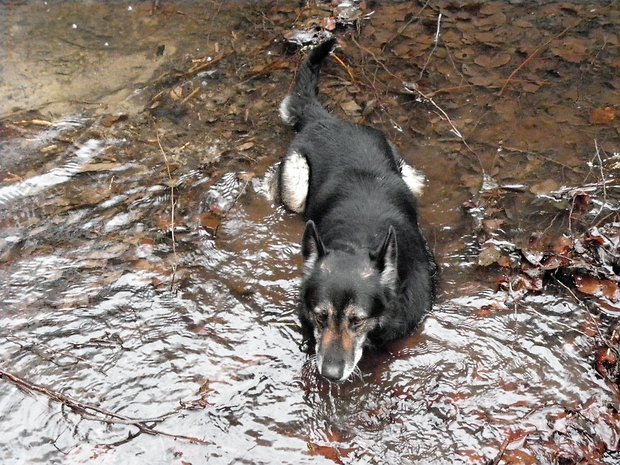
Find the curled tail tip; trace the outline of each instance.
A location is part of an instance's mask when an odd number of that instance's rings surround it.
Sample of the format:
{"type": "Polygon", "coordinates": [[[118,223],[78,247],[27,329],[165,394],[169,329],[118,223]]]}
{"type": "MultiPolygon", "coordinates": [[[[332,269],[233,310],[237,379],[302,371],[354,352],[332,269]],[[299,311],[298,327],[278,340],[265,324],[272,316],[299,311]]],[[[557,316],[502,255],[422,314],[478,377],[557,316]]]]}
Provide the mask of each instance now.
{"type": "Polygon", "coordinates": [[[279,107],[279,113],[281,118],[284,123],[291,126],[295,126],[301,123],[304,119],[304,110],[310,102],[316,99],[319,71],[323,62],[333,49],[336,43],[336,38],[332,36],[331,38],[325,40],[314,47],[302,65],[299,72],[296,85],[293,93],[284,98],[279,107]]]}

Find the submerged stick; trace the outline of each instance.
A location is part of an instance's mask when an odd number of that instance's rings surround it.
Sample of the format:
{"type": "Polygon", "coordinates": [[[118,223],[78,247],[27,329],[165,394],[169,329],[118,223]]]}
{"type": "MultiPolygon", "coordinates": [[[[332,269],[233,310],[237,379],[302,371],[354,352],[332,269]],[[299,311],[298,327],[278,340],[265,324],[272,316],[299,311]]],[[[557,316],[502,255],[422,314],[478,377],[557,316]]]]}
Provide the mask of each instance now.
{"type": "Polygon", "coordinates": [[[82,402],[59,392],[32,382],[18,376],[1,368],[0,369],[0,378],[10,382],[19,388],[28,392],[41,394],[68,407],[74,412],[84,418],[109,424],[118,424],[138,427],[141,433],[163,436],[185,440],[193,443],[206,444],[211,444],[203,440],[194,437],[163,432],[155,429],[146,423],[159,423],[177,413],[176,411],[172,412],[153,418],[134,418],[125,416],[94,405],[82,402]]]}
{"type": "Polygon", "coordinates": [[[558,34],[554,36],[549,39],[544,43],[538,47],[516,68],[509,76],[506,80],[499,93],[498,92],[498,96],[502,96],[503,93],[507,86],[515,75],[524,67],[528,64],[541,53],[545,50],[550,43],[559,38],[582,22],[580,20],[574,24],[567,27],[562,31],[558,34]]]}
{"type": "Polygon", "coordinates": [[[172,243],[172,247],[174,259],[174,263],[172,265],[172,273],[170,285],[170,291],[172,291],[176,274],[178,259],[176,249],[175,226],[175,212],[176,204],[174,186],[169,163],[166,153],[161,143],[158,130],[156,126],[156,137],[159,148],[164,158],[165,163],[169,180],[169,184],[171,197],[171,222],[170,227],[172,243]]]}
{"type": "Polygon", "coordinates": [[[419,80],[422,79],[423,74],[430,61],[430,60],[436,49],[438,45],[440,34],[440,28],[442,16],[442,12],[438,16],[436,33],[434,39],[434,44],[433,48],[429,54],[425,63],[419,74],[419,80]]]}

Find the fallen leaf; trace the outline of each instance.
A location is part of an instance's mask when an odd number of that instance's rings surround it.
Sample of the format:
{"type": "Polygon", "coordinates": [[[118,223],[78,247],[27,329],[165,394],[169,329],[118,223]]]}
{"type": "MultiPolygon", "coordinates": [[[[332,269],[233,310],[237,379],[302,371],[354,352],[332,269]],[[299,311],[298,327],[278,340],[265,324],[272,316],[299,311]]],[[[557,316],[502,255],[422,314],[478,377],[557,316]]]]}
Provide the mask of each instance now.
{"type": "Polygon", "coordinates": [[[500,53],[492,55],[483,55],[479,56],[474,59],[474,63],[475,63],[486,68],[497,68],[506,64],[511,61],[511,55],[506,53],[500,53]]]}
{"type": "Polygon", "coordinates": [[[572,211],[575,213],[584,213],[588,211],[592,202],[592,199],[590,195],[585,193],[577,193],[573,198],[572,211]]]}
{"type": "Polygon", "coordinates": [[[100,163],[92,163],[84,165],[79,168],[79,172],[95,172],[108,171],[116,169],[122,165],[120,163],[112,162],[102,162],[100,163]]]}
{"type": "Polygon", "coordinates": [[[535,457],[531,455],[526,452],[518,450],[512,450],[510,451],[506,451],[502,457],[502,463],[505,463],[507,465],[532,465],[538,463],[538,461],[535,457]]]}
{"type": "Polygon", "coordinates": [[[201,214],[197,216],[200,222],[200,223],[206,231],[213,235],[216,235],[219,228],[221,224],[221,219],[210,215],[205,214],[201,214]]]}
{"type": "Polygon", "coordinates": [[[566,255],[574,248],[574,244],[573,240],[569,237],[562,235],[553,245],[553,251],[557,254],[562,255],[566,255]]]}
{"type": "Polygon", "coordinates": [[[328,31],[332,31],[336,29],[336,21],[334,17],[330,16],[331,17],[326,17],[322,19],[321,24],[322,28],[328,31]]]}
{"type": "Polygon", "coordinates": [[[361,107],[354,101],[356,100],[350,100],[340,104],[341,107],[345,113],[349,116],[357,116],[361,111],[361,107]]]}
{"type": "Polygon", "coordinates": [[[236,147],[237,150],[241,152],[247,150],[251,148],[255,145],[254,142],[246,142],[236,147]]]}
{"type": "Polygon", "coordinates": [[[614,108],[608,107],[604,107],[606,108],[601,108],[593,110],[591,114],[591,120],[592,124],[601,125],[610,125],[615,121],[616,117],[616,112],[614,108]]]}
{"type": "Polygon", "coordinates": [[[500,259],[501,255],[501,251],[493,244],[486,244],[484,249],[479,253],[478,260],[478,265],[486,267],[496,262],[500,259]]]}
{"type": "Polygon", "coordinates": [[[530,187],[530,190],[533,194],[538,195],[547,194],[554,191],[558,189],[559,186],[557,182],[551,179],[547,179],[530,187]]]}
{"type": "Polygon", "coordinates": [[[584,294],[596,297],[604,297],[613,302],[620,301],[620,287],[616,282],[605,279],[601,279],[587,275],[577,274],[574,278],[577,289],[584,294]]]}
{"type": "Polygon", "coordinates": [[[588,57],[588,48],[584,40],[571,37],[563,39],[557,46],[550,48],[556,55],[568,62],[573,63],[580,63],[588,57]]]}

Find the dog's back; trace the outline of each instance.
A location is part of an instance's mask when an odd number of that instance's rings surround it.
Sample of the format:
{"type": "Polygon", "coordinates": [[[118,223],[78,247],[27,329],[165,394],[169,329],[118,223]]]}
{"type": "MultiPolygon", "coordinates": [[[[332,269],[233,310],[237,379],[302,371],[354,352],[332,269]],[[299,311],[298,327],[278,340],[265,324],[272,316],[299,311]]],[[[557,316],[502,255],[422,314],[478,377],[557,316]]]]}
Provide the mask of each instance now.
{"type": "MultiPolygon", "coordinates": [[[[368,320],[373,319],[362,339],[374,345],[381,345],[410,334],[431,306],[435,287],[435,263],[418,226],[415,192],[420,189],[420,180],[379,130],[340,120],[325,110],[318,101],[317,92],[319,69],[335,43],[331,40],[317,46],[303,64],[293,93],[283,101],[280,110],[283,119],[294,126],[298,132],[280,168],[280,190],[283,203],[290,209],[304,214],[308,222],[304,239],[305,268],[299,314],[308,339],[324,338],[317,330],[316,308],[326,305],[305,300],[305,293],[325,294],[324,288],[330,288],[329,295],[344,295],[358,307],[372,307],[380,299],[380,311],[369,308],[359,312],[368,320]],[[361,268],[367,272],[359,272],[350,267],[361,268]],[[370,304],[360,304],[366,297],[370,304]]],[[[339,321],[345,317],[345,306],[331,302],[334,334],[344,334],[339,321]]],[[[321,341],[316,341],[319,353],[321,341]]]]}

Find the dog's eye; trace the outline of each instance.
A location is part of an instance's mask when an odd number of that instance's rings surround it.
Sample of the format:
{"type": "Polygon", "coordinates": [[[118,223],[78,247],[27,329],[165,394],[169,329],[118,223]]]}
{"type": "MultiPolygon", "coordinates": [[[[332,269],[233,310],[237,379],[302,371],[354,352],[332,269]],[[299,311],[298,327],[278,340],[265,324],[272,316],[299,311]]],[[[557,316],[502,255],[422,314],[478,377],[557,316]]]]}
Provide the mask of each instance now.
{"type": "Polygon", "coordinates": [[[353,316],[349,318],[349,326],[354,329],[358,329],[359,328],[365,323],[366,319],[355,316],[353,316]]]}
{"type": "Polygon", "coordinates": [[[317,323],[320,325],[324,325],[326,322],[327,318],[327,314],[321,311],[317,311],[314,315],[317,323]]]}

